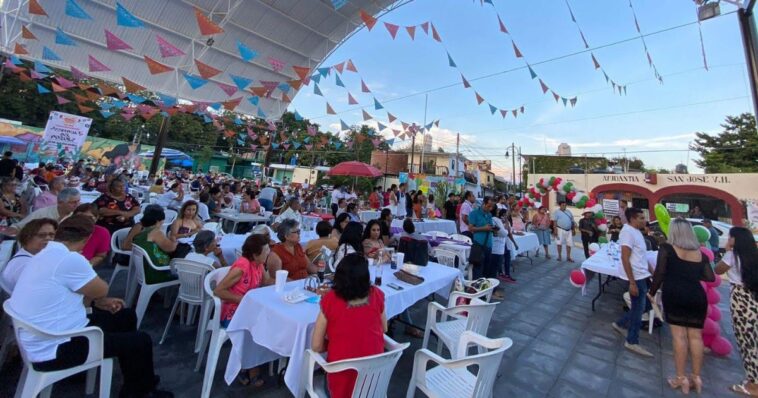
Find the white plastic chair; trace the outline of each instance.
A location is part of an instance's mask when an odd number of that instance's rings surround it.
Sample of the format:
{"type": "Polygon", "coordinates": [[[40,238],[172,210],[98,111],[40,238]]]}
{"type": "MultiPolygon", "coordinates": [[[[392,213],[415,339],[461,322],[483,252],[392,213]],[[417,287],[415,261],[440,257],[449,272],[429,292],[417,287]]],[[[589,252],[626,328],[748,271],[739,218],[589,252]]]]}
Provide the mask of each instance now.
{"type": "Polygon", "coordinates": [[[92,326],[77,330],[62,332],[54,332],[40,329],[24,321],[10,306],[10,302],[6,301],[3,305],[6,314],[11,317],[14,331],[17,341],[21,341],[18,337],[21,331],[44,338],[55,339],[77,337],[81,336],[87,338],[89,345],[89,351],[86,359],[83,364],[70,368],[56,371],[44,372],[35,370],[23,347],[19,349],[23,362],[23,368],[17,389],[16,397],[36,397],[38,394],[44,398],[50,398],[53,384],[58,381],[80,372],[87,371],[86,384],[86,394],[94,394],[95,380],[97,368],[101,368],[99,397],[104,398],[110,397],[113,365],[113,359],[103,357],[103,333],[100,328],[92,326]]]}
{"type": "Polygon", "coordinates": [[[428,235],[437,238],[450,238],[450,235],[442,231],[430,231],[426,233],[428,235]]]}
{"type": "Polygon", "coordinates": [[[493,396],[493,388],[504,352],[514,344],[510,338],[490,339],[467,330],[461,335],[457,345],[458,349],[454,359],[450,360],[443,358],[426,349],[418,350],[415,354],[413,371],[406,396],[406,398],[413,398],[418,387],[426,396],[433,398],[488,398],[493,396]],[[466,356],[470,345],[476,345],[480,354],[466,356]],[[437,363],[437,366],[427,370],[429,362],[437,363]],[[471,367],[477,369],[476,374],[470,372],[471,367]]]}
{"type": "MultiPolygon", "coordinates": [[[[500,282],[497,278],[487,278],[490,286],[488,288],[480,290],[475,293],[467,293],[464,291],[452,291],[448,300],[448,308],[455,306],[459,298],[462,298],[470,300],[477,299],[486,302],[490,302],[494,290],[499,286],[500,282]]],[[[464,280],[463,284],[465,288],[471,287],[476,281],[464,280]]]]}
{"type": "Polygon", "coordinates": [[[309,396],[313,398],[327,397],[326,392],[314,384],[314,373],[317,363],[327,373],[334,373],[352,369],[358,372],[352,396],[354,398],[386,398],[388,386],[394,369],[403,352],[411,344],[407,343],[398,343],[385,335],[384,339],[386,352],[375,355],[332,362],[327,362],[324,354],[316,353],[309,348],[306,352],[307,367],[305,377],[305,388],[309,396]]]}
{"type": "Polygon", "coordinates": [[[201,219],[202,221],[206,221],[210,219],[211,218],[209,212],[208,206],[204,203],[200,202],[198,202],[198,215],[201,219]]]}
{"type": "Polygon", "coordinates": [[[221,327],[220,323],[221,311],[221,300],[213,294],[213,290],[226,276],[231,267],[223,267],[212,271],[205,276],[204,284],[205,300],[201,312],[201,321],[200,328],[201,344],[198,357],[195,368],[195,372],[199,371],[207,347],[208,355],[206,363],[201,394],[201,398],[207,398],[209,397],[218,360],[221,348],[228,339],[226,329],[221,327]]]}
{"type": "MultiPolygon", "coordinates": [[[[128,235],[131,228],[123,228],[115,231],[111,237],[110,247],[113,255],[119,254],[127,256],[131,259],[131,252],[121,249],[124,241],[128,235]]],[[[123,271],[127,271],[127,282],[126,287],[130,286],[129,282],[131,278],[130,264],[131,260],[126,265],[115,263],[115,267],[109,282],[109,286],[111,286],[119,273],[123,271]]]]}
{"type": "MultiPolygon", "coordinates": [[[[134,286],[135,290],[137,285],[141,286],[135,310],[137,317],[137,323],[136,327],[139,329],[143,318],[152,295],[157,291],[163,288],[179,285],[179,280],[175,279],[160,283],[150,284],[146,283],[145,278],[144,266],[146,265],[157,271],[170,271],[170,266],[155,267],[145,250],[134,244],[132,251],[132,262],[135,273],[135,282],[134,286]]],[[[133,300],[134,293],[130,293],[128,297],[133,300]]]]}
{"type": "MultiPolygon", "coordinates": [[[[5,362],[11,346],[15,345],[15,340],[12,323],[9,316],[0,315],[0,340],[2,345],[0,347],[0,371],[5,362]]],[[[7,240],[0,243],[0,303],[2,303],[10,297],[11,291],[10,287],[5,284],[4,280],[1,276],[11,257],[12,250],[15,240],[7,240]]]]}
{"type": "Polygon", "coordinates": [[[469,280],[473,278],[472,272],[472,268],[467,266],[467,261],[456,253],[450,250],[438,248],[435,251],[435,256],[437,259],[439,264],[445,265],[454,268],[456,268],[460,271],[461,275],[466,275],[469,280]],[[456,266],[456,258],[458,263],[456,266]]]}
{"type": "Polygon", "coordinates": [[[164,209],[165,217],[164,221],[163,222],[163,226],[168,226],[172,224],[176,219],[178,214],[177,211],[169,209],[164,209]]]}
{"type": "MultiPolygon", "coordinates": [[[[170,326],[180,302],[187,304],[188,312],[181,312],[186,315],[185,323],[188,324],[193,317],[189,315],[195,313],[189,311],[189,307],[202,306],[204,298],[204,293],[203,288],[205,276],[214,269],[212,266],[191,260],[181,259],[173,259],[169,267],[177,273],[180,284],[176,299],[171,311],[159,344],[163,344],[165,340],[170,326]]],[[[180,324],[182,320],[180,316],[180,324]]]]}
{"type": "Polygon", "coordinates": [[[219,223],[217,222],[208,222],[203,225],[202,229],[211,231],[216,232],[219,230],[219,223]]]}
{"type": "Polygon", "coordinates": [[[478,299],[472,299],[468,305],[459,305],[447,308],[435,302],[429,302],[427,319],[422,348],[428,348],[430,335],[432,331],[438,339],[437,354],[441,353],[443,343],[448,348],[453,359],[457,359],[458,345],[461,335],[466,331],[471,331],[486,336],[490,321],[497,303],[487,303],[478,299]]]}
{"type": "Polygon", "coordinates": [[[472,244],[472,242],[471,238],[465,235],[461,234],[450,234],[450,239],[460,242],[469,243],[467,244],[472,244]]]}

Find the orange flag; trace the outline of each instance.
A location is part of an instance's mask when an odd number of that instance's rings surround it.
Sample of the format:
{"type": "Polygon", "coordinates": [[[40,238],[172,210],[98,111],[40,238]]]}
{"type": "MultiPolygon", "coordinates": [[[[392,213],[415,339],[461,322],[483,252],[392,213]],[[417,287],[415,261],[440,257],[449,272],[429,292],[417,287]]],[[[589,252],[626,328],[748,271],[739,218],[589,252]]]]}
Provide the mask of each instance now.
{"type": "Polygon", "coordinates": [[[221,73],[222,71],[204,63],[196,59],[195,58],[195,63],[197,67],[199,73],[201,77],[205,79],[209,79],[221,73]]]}
{"type": "Polygon", "coordinates": [[[100,99],[101,97],[102,96],[98,93],[97,93],[90,91],[85,91],[86,94],[90,101],[96,101],[100,99]]]}
{"type": "Polygon", "coordinates": [[[251,87],[250,90],[253,94],[260,97],[264,97],[267,96],[268,92],[266,88],[264,87],[251,87]]]}
{"type": "Polygon", "coordinates": [[[360,17],[366,25],[369,31],[373,28],[377,21],[374,17],[363,10],[360,10],[360,17]]]}
{"type": "Polygon", "coordinates": [[[479,94],[475,92],[476,99],[478,104],[480,104],[484,102],[484,100],[479,94]]]}
{"type": "Polygon", "coordinates": [[[222,102],[223,107],[227,110],[232,111],[239,105],[242,100],[242,97],[238,97],[240,98],[237,98],[222,102]]]}
{"type": "Polygon", "coordinates": [[[436,29],[433,23],[431,24],[432,34],[433,39],[437,41],[437,42],[441,42],[441,38],[436,29]]]}
{"type": "Polygon", "coordinates": [[[156,75],[154,74],[159,74],[175,70],[173,68],[163,64],[145,55],[144,59],[151,74],[156,75]]]}
{"type": "Polygon", "coordinates": [[[281,101],[287,103],[291,102],[291,99],[286,95],[288,94],[283,93],[282,96],[281,101]]]}
{"type": "Polygon", "coordinates": [[[95,110],[94,108],[81,105],[78,105],[78,107],[81,113],[87,113],[91,112],[95,110]]]}
{"type": "Polygon", "coordinates": [[[137,92],[146,90],[146,88],[122,76],[122,80],[124,84],[126,91],[129,92],[135,93],[137,92]]]}
{"type": "Polygon", "coordinates": [[[222,28],[210,20],[199,8],[195,7],[194,11],[199,29],[200,29],[201,35],[205,36],[223,33],[224,31],[222,28]]]}
{"type": "Polygon", "coordinates": [[[58,93],[67,91],[67,89],[53,82],[51,83],[53,91],[53,92],[58,93]]]}
{"type": "Polygon", "coordinates": [[[30,76],[29,76],[25,73],[19,73],[19,79],[22,81],[30,81],[32,80],[30,76]]]}
{"type": "Polygon", "coordinates": [[[29,1],[28,10],[29,14],[48,16],[48,15],[39,3],[38,0],[31,0],[29,1]]]}
{"type": "Polygon", "coordinates": [[[27,39],[37,40],[37,38],[26,26],[22,26],[22,38],[27,39]]]}
{"type": "Polygon", "coordinates": [[[415,34],[416,26],[408,26],[404,28],[406,29],[406,30],[412,41],[413,40],[415,39],[415,34]]]}
{"type": "Polygon", "coordinates": [[[299,90],[302,85],[302,81],[300,80],[291,80],[287,82],[296,90],[299,90]]]}
{"type": "Polygon", "coordinates": [[[103,96],[108,96],[115,95],[119,94],[118,90],[114,87],[104,83],[103,83],[99,85],[99,88],[103,96]]]}
{"type": "Polygon", "coordinates": [[[384,25],[387,30],[393,39],[395,39],[399,28],[399,26],[395,24],[387,23],[389,22],[384,22],[384,25]]]}
{"type": "Polygon", "coordinates": [[[15,54],[22,55],[27,55],[29,54],[27,50],[26,50],[24,46],[18,43],[15,43],[14,52],[15,54]]]}
{"type": "Polygon", "coordinates": [[[356,73],[357,73],[357,69],[353,63],[351,59],[350,58],[347,62],[346,66],[346,70],[356,73]]]}
{"type": "Polygon", "coordinates": [[[512,44],[516,58],[522,58],[523,56],[522,54],[516,45],[514,41],[512,41],[512,44]]]}
{"type": "Polygon", "coordinates": [[[292,67],[295,72],[301,80],[305,79],[306,77],[309,73],[310,72],[310,68],[303,66],[299,66],[293,65],[292,67]]]}

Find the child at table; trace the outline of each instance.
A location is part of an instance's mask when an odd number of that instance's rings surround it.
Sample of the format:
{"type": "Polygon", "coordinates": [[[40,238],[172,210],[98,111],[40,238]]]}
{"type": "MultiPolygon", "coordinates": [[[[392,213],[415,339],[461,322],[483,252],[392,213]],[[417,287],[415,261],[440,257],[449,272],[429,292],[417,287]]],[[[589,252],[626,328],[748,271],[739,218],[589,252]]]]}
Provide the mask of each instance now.
{"type": "MultiPolygon", "coordinates": [[[[242,256],[235,261],[227,274],[214,290],[214,294],[222,300],[221,317],[221,326],[226,328],[233,317],[242,299],[248,291],[263,286],[273,284],[274,280],[265,272],[264,263],[270,251],[268,241],[265,236],[256,234],[248,237],[242,247],[242,256]]],[[[255,387],[260,387],[265,383],[260,377],[260,368],[254,368],[241,372],[238,378],[239,382],[245,386],[252,382],[255,387]]]]}

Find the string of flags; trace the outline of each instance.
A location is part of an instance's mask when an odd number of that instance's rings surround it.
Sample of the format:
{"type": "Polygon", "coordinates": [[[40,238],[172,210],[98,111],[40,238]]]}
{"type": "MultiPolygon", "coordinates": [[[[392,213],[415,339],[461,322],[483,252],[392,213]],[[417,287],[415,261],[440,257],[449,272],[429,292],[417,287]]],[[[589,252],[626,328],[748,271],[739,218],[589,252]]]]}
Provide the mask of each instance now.
{"type": "Polygon", "coordinates": [[[634,7],[631,0],[628,1],[634,21],[636,30],[640,37],[646,56],[649,66],[653,71],[655,77],[659,84],[663,84],[663,78],[659,73],[651,55],[647,46],[644,36],[641,32],[640,26],[638,20],[634,7]]]}
{"type": "MultiPolygon", "coordinates": [[[[610,78],[606,70],[602,67],[593,51],[590,51],[591,57],[595,70],[600,70],[603,74],[606,82],[612,86],[614,93],[618,93],[620,95],[626,95],[627,89],[626,85],[623,85],[610,78]]],[[[575,24],[582,41],[585,49],[589,49],[590,47],[582,29],[576,19],[575,15],[569,2],[569,0],[565,0],[572,22],[575,24]]]]}

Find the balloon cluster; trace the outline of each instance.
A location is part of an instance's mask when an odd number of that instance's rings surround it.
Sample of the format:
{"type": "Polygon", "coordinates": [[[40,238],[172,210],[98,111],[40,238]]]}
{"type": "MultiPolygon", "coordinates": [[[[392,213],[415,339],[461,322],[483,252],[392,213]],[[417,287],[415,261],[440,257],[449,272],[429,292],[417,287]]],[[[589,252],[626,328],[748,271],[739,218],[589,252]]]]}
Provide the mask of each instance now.
{"type": "Polygon", "coordinates": [[[714,354],[720,356],[728,356],[732,350],[732,346],[729,340],[720,335],[721,329],[719,325],[722,315],[720,310],[717,305],[720,301],[721,297],[717,289],[721,282],[720,276],[716,275],[716,279],[712,282],[700,282],[705,291],[708,302],[707,314],[703,328],[702,335],[702,339],[705,346],[711,349],[714,354]]]}
{"type": "Polygon", "coordinates": [[[602,232],[606,232],[608,222],[603,213],[602,205],[598,203],[594,195],[578,190],[572,182],[563,180],[562,178],[553,176],[547,179],[541,177],[535,185],[529,188],[523,198],[519,200],[518,205],[528,207],[533,207],[539,202],[541,203],[542,197],[546,195],[552,190],[565,195],[566,199],[575,205],[578,209],[586,209],[593,213],[593,217],[598,228],[602,232]]]}

